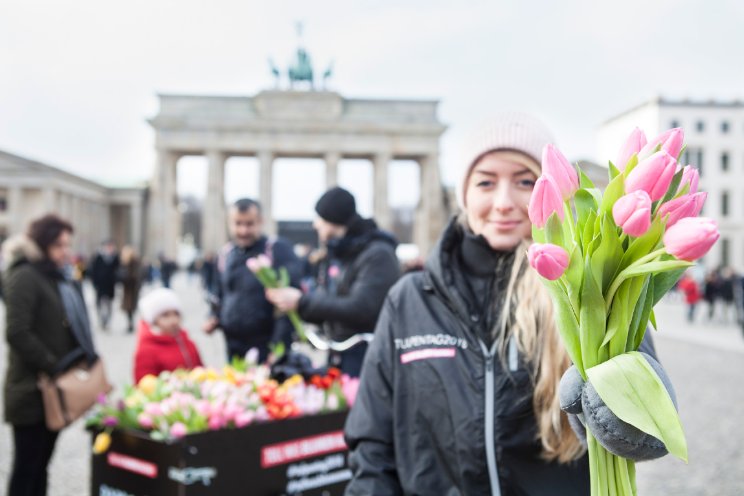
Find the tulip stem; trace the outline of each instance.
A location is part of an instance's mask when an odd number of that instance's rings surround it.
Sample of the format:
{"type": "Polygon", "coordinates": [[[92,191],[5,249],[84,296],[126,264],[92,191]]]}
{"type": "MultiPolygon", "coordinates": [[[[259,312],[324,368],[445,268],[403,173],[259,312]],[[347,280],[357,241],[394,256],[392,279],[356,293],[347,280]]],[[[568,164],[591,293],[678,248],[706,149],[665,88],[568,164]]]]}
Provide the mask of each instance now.
{"type": "Polygon", "coordinates": [[[576,234],[575,233],[574,221],[573,216],[573,212],[570,206],[570,202],[565,200],[564,205],[564,209],[565,223],[568,224],[569,233],[572,240],[577,241],[575,238],[576,234]]]}
{"type": "Polygon", "coordinates": [[[666,252],[665,248],[660,248],[637,260],[628,266],[621,272],[617,276],[608,290],[607,295],[605,298],[606,307],[606,311],[608,314],[615,294],[619,287],[627,278],[626,274],[629,269],[634,268],[654,260],[666,252]]]}

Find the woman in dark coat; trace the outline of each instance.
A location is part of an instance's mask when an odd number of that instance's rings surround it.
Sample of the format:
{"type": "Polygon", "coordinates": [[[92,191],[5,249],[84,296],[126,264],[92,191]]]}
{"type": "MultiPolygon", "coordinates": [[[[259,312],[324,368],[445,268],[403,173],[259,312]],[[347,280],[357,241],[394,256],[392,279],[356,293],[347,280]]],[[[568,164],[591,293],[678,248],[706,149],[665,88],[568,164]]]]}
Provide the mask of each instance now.
{"type": "Polygon", "coordinates": [[[45,426],[42,398],[37,386],[37,377],[41,372],[54,376],[61,361],[81,349],[89,359],[95,356],[87,318],[84,312],[84,303],[78,286],[66,279],[63,270],[69,259],[73,229],[71,224],[52,214],[32,222],[27,234],[10,239],[2,246],[7,269],[3,275],[6,301],[6,337],[8,345],[8,364],[4,386],[4,418],[12,426],[15,452],[8,490],[8,495],[45,495],[47,485],[47,466],[52,455],[58,432],[51,431],[45,426]]]}
{"type": "Polygon", "coordinates": [[[127,332],[133,332],[133,317],[136,310],[139,298],[139,292],[142,281],[142,265],[134,249],[130,246],[124,246],[121,251],[120,257],[119,278],[123,290],[121,308],[127,315],[128,321],[127,332]]]}

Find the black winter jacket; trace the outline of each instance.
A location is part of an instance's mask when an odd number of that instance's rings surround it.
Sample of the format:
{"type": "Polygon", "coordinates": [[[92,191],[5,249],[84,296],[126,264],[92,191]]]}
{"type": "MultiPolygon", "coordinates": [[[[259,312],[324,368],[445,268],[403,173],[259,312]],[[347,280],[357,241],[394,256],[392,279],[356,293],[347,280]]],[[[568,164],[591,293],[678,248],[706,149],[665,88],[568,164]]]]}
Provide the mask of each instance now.
{"type": "Polygon", "coordinates": [[[271,258],[273,268],[277,270],[281,267],[287,268],[294,286],[299,284],[299,267],[298,260],[290,244],[282,239],[271,239],[262,236],[255,244],[247,248],[241,248],[229,242],[222,250],[217,263],[218,275],[218,284],[214,286],[215,293],[211,295],[215,313],[219,319],[219,324],[228,340],[243,342],[268,341],[289,343],[293,328],[288,318],[284,317],[276,319],[273,305],[266,299],[264,287],[246,265],[248,259],[264,253],[271,258]]]}
{"type": "Polygon", "coordinates": [[[319,285],[313,292],[303,295],[299,303],[299,313],[303,320],[322,325],[326,333],[333,339],[339,341],[349,338],[355,334],[373,331],[388,291],[397,280],[400,274],[399,263],[395,253],[396,241],[391,235],[378,229],[373,220],[360,218],[357,222],[351,225],[346,236],[329,244],[328,261],[322,262],[319,272],[319,285]]]}
{"type": "Polygon", "coordinates": [[[529,370],[514,346],[510,345],[506,363],[502,363],[496,341],[489,350],[477,334],[476,319],[469,315],[455,286],[452,271],[457,270],[454,252],[462,237],[462,230],[453,222],[448,228],[423,272],[406,276],[395,285],[387,298],[363,366],[360,390],[345,427],[353,478],[347,489],[349,495],[376,494],[469,495],[498,494],[491,482],[498,479],[502,496],[589,495],[589,475],[586,457],[567,465],[544,462],[539,456],[541,451],[532,405],[533,387],[529,370]]]}

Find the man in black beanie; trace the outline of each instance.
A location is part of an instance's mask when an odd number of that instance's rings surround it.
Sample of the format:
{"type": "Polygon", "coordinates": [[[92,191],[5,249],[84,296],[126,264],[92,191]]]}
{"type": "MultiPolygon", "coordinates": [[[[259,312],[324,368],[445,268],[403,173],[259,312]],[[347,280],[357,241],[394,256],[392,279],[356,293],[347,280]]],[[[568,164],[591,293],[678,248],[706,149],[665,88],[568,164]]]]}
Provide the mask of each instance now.
{"type": "MultiPolygon", "coordinates": [[[[301,318],[308,322],[319,324],[330,338],[336,341],[343,341],[356,334],[373,332],[387,292],[399,276],[399,263],[395,254],[396,241],[392,235],[379,229],[373,219],[364,219],[357,214],[354,196],[343,188],[334,187],[322,195],[315,207],[317,215],[313,225],[318,234],[319,240],[327,249],[327,255],[320,263],[318,274],[317,289],[307,295],[294,288],[271,289],[267,291],[267,297],[280,311],[298,310],[301,318]]],[[[367,343],[361,343],[346,351],[339,353],[331,352],[328,364],[339,368],[354,378],[359,376],[367,343]]]]}

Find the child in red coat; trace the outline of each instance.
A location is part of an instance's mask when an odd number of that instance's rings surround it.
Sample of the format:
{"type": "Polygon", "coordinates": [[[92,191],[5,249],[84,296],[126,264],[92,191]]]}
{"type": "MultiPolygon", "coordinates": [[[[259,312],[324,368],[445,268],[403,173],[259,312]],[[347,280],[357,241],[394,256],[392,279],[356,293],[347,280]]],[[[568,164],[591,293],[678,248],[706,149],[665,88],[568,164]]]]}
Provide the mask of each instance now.
{"type": "Polygon", "coordinates": [[[139,303],[139,308],[142,318],[139,324],[137,348],[135,354],[134,379],[136,384],[144,375],[151,374],[157,376],[163,371],[170,371],[181,368],[188,369],[203,365],[195,344],[190,339],[186,331],[181,328],[181,306],[178,298],[174,291],[164,288],[158,288],[142,298],[139,303]]]}

